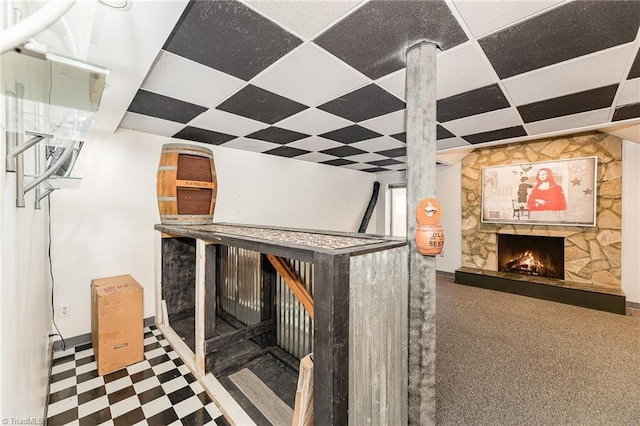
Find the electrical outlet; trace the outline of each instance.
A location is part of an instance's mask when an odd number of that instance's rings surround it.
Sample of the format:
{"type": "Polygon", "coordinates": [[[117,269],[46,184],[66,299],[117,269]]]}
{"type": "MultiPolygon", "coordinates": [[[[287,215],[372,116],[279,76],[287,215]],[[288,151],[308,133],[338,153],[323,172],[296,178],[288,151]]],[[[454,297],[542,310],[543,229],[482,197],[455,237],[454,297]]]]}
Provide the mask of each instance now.
{"type": "Polygon", "coordinates": [[[58,313],[59,317],[68,317],[70,313],[70,305],[68,304],[63,304],[59,305],[58,313]]]}

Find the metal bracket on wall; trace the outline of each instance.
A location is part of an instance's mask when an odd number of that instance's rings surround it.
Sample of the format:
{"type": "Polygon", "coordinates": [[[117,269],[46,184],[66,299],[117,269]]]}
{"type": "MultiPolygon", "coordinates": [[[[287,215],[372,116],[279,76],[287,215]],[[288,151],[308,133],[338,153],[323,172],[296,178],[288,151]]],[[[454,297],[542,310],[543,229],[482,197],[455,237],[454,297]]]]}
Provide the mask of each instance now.
{"type": "MultiPolygon", "coordinates": [[[[23,105],[24,85],[17,83],[14,88],[15,91],[6,91],[6,114],[7,122],[6,141],[6,171],[16,172],[16,207],[25,207],[25,194],[34,189],[36,190],[35,201],[35,208],[40,210],[40,202],[57,188],[50,184],[49,178],[63,179],[67,178],[72,168],[82,143],[75,149],[77,141],[69,139],[61,146],[56,146],[50,163],[42,173],[43,165],[46,161],[43,157],[43,146],[55,139],[54,135],[24,130],[23,105]],[[24,153],[35,146],[35,176],[25,176],[24,153]],[[54,175],[64,164],[68,165],[61,176],[54,175]],[[25,177],[32,179],[25,186],[25,177]],[[25,135],[31,136],[30,140],[24,141],[25,135]],[[47,185],[44,191],[41,190],[41,184],[47,185]]],[[[69,179],[79,181],[78,177],[69,179]]]]}
{"type": "Polygon", "coordinates": [[[50,164],[43,173],[41,173],[42,163],[42,150],[38,143],[49,138],[40,135],[33,137],[26,142],[20,143],[24,136],[20,134],[16,137],[18,144],[7,153],[7,171],[12,171],[16,173],[16,207],[25,207],[25,194],[34,189],[36,189],[35,209],[40,209],[40,201],[50,194],[55,188],[50,187],[41,192],[40,185],[44,183],[56,173],[72,156],[76,151],[74,148],[76,141],[67,141],[59,158],[50,164]],[[24,162],[23,153],[34,146],[36,147],[35,156],[35,176],[28,176],[33,179],[25,186],[24,162]]]}

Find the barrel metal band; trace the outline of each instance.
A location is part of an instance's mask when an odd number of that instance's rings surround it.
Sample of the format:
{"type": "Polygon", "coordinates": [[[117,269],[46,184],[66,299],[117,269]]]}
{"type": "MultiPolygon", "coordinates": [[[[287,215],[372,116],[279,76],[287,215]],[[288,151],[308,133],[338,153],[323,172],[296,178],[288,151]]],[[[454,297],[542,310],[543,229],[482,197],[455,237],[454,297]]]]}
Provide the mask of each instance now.
{"type": "Polygon", "coordinates": [[[159,171],[176,170],[177,170],[177,166],[159,166],[158,169],[159,171]]]}
{"type": "Polygon", "coordinates": [[[186,154],[191,155],[200,156],[208,158],[212,158],[212,154],[200,151],[185,150],[167,149],[166,149],[161,152],[164,153],[171,153],[186,154]]]}
{"type": "Polygon", "coordinates": [[[158,197],[158,201],[161,202],[172,202],[177,200],[177,197],[158,197]]]}
{"type": "Polygon", "coordinates": [[[161,217],[166,218],[173,218],[171,219],[178,218],[182,218],[186,219],[190,218],[209,217],[213,216],[211,215],[161,215],[161,217]]]}

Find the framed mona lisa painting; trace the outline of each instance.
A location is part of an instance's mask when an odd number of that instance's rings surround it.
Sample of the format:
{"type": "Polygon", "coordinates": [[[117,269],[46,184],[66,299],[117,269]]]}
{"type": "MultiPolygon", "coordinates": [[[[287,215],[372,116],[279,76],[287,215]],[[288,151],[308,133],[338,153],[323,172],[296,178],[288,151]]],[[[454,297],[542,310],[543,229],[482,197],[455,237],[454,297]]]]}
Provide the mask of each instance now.
{"type": "Polygon", "coordinates": [[[596,226],[597,157],[582,157],[572,159],[494,166],[482,168],[482,203],[481,218],[484,223],[536,224],[574,226],[596,226]]]}

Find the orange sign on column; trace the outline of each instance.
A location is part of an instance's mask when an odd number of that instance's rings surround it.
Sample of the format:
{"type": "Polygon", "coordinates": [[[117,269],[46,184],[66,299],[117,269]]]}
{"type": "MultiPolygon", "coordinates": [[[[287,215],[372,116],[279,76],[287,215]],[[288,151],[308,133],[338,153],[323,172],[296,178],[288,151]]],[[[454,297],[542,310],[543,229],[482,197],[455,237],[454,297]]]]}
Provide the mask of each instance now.
{"type": "Polygon", "coordinates": [[[434,256],[440,254],[443,249],[445,239],[443,229],[440,224],[440,220],[442,215],[440,204],[435,198],[425,198],[417,205],[416,216],[418,224],[416,235],[416,242],[419,253],[426,255],[434,256]]]}

